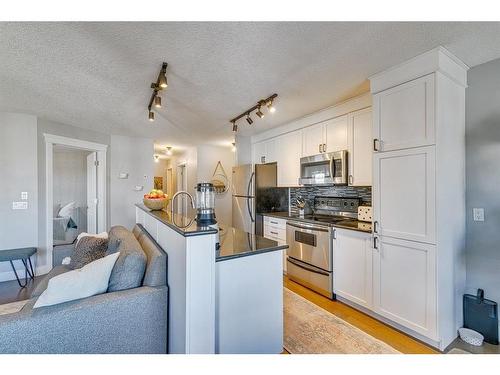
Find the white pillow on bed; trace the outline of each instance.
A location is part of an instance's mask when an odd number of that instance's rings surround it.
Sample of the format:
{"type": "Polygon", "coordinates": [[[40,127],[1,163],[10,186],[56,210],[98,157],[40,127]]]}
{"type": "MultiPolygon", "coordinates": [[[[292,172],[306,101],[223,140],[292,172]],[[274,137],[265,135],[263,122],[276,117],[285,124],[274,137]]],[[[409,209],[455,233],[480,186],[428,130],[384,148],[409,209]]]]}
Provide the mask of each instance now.
{"type": "Polygon", "coordinates": [[[67,204],[60,209],[58,215],[60,217],[70,217],[75,207],[76,201],[75,203],[74,201],[67,204]]]}
{"type": "Polygon", "coordinates": [[[38,298],[33,308],[36,308],[58,304],[65,302],[84,298],[99,294],[105,293],[108,289],[109,279],[115,263],[120,253],[118,252],[96,260],[78,269],[61,274],[50,279],[46,290],[38,298]]]}

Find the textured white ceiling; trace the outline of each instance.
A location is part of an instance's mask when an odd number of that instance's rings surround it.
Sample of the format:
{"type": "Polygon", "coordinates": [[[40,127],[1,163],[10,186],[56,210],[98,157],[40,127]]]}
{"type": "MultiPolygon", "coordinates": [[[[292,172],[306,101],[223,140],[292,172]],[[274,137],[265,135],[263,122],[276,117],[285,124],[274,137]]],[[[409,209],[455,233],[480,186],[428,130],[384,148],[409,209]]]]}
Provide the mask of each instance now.
{"type": "Polygon", "coordinates": [[[305,23],[293,22],[281,23],[195,22],[121,23],[0,23],[0,110],[32,113],[50,120],[113,134],[149,136],[164,145],[184,146],[203,143],[231,142],[232,134],[228,120],[254,104],[256,100],[278,92],[277,112],[249,126],[242,121],[239,127],[243,134],[254,134],[305,115],[367,90],[367,77],[441,44],[471,67],[500,57],[500,23],[403,23],[369,22],[357,23],[335,22],[305,23]],[[151,92],[149,85],[156,77],[163,61],[167,61],[169,86],[163,98],[164,107],[153,124],[148,121],[146,109],[151,92]]]}

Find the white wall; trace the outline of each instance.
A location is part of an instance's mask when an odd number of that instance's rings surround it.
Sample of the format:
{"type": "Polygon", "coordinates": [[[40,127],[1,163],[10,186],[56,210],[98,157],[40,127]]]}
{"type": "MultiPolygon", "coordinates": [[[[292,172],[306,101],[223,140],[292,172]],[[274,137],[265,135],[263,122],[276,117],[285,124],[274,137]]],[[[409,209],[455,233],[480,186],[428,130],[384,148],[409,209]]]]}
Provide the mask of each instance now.
{"type": "MultiPolygon", "coordinates": [[[[220,161],[224,169],[229,180],[229,184],[231,183],[232,167],[234,166],[235,154],[231,149],[231,147],[222,147],[207,145],[198,146],[197,153],[198,160],[197,165],[197,182],[210,182],[211,180],[218,161],[220,161]]],[[[217,220],[219,222],[228,225],[232,225],[232,203],[231,192],[230,190],[225,193],[216,195],[215,205],[217,220]]]]}
{"type": "Polygon", "coordinates": [[[167,190],[167,180],[166,182],[167,172],[168,163],[167,159],[159,159],[158,162],[154,162],[154,177],[163,177],[163,190],[166,194],[167,190]]]}
{"type": "Polygon", "coordinates": [[[237,165],[252,164],[252,150],[251,137],[247,136],[236,135],[235,141],[236,145],[236,153],[235,164],[237,165]]]}
{"type": "MultiPolygon", "coordinates": [[[[38,240],[38,216],[37,165],[37,118],[30,115],[7,113],[0,113],[0,237],[0,250],[4,249],[37,246],[38,240]],[[21,201],[21,192],[28,192],[28,210],[12,210],[12,201],[21,201]]],[[[0,266],[0,281],[13,279],[14,275],[9,263],[2,262],[0,266]]],[[[16,262],[17,269],[23,269],[22,264],[16,262]]]]}
{"type": "Polygon", "coordinates": [[[152,139],[142,138],[136,138],[112,135],[110,151],[111,156],[110,177],[110,193],[108,196],[111,208],[110,213],[110,226],[122,225],[131,230],[135,223],[135,204],[142,202],[143,195],[150,191],[153,187],[154,162],[153,158],[154,148],[152,139]],[[128,179],[119,179],[119,173],[129,173],[128,179]],[[134,187],[138,185],[145,188],[141,191],[134,191],[134,187]]]}
{"type": "Polygon", "coordinates": [[[79,232],[85,232],[87,227],[86,218],[87,196],[87,159],[88,151],[76,150],[59,150],[55,149],[53,157],[53,199],[54,205],[60,204],[62,206],[72,201],[75,201],[75,208],[78,208],[79,217],[72,218],[77,222],[79,232]]]}

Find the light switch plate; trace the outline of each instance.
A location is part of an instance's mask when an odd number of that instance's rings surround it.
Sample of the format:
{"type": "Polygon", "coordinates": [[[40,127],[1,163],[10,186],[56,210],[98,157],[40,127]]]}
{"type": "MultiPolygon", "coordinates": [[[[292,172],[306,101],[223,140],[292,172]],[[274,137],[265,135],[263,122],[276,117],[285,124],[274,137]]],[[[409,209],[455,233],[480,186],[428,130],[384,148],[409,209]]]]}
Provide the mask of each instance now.
{"type": "Polygon", "coordinates": [[[26,210],[28,207],[28,203],[26,202],[12,202],[12,209],[15,210],[26,210]]]}
{"type": "Polygon", "coordinates": [[[138,185],[134,187],[134,191],[142,191],[144,188],[144,186],[138,185]]]}
{"type": "Polygon", "coordinates": [[[473,208],[473,220],[476,221],[484,221],[484,208],[473,208]]]}
{"type": "Polygon", "coordinates": [[[23,200],[27,200],[28,198],[28,192],[21,192],[21,199],[23,200]]]}
{"type": "Polygon", "coordinates": [[[119,179],[127,179],[129,175],[128,173],[120,173],[119,175],[119,179]]]}

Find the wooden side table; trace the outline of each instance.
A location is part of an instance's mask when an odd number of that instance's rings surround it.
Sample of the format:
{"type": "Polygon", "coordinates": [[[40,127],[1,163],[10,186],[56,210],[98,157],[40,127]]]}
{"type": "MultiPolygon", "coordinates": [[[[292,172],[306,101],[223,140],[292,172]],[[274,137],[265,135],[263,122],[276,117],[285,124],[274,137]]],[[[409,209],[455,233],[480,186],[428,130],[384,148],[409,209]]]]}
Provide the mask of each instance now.
{"type": "Polygon", "coordinates": [[[30,257],[38,252],[36,247],[27,247],[25,248],[10,249],[4,250],[0,250],[0,262],[9,261],[14,272],[18,283],[21,288],[27,287],[28,280],[28,276],[33,280],[35,275],[33,269],[31,259],[30,257]],[[22,284],[13,263],[14,260],[21,260],[25,268],[25,280],[24,284],[22,284]]]}

